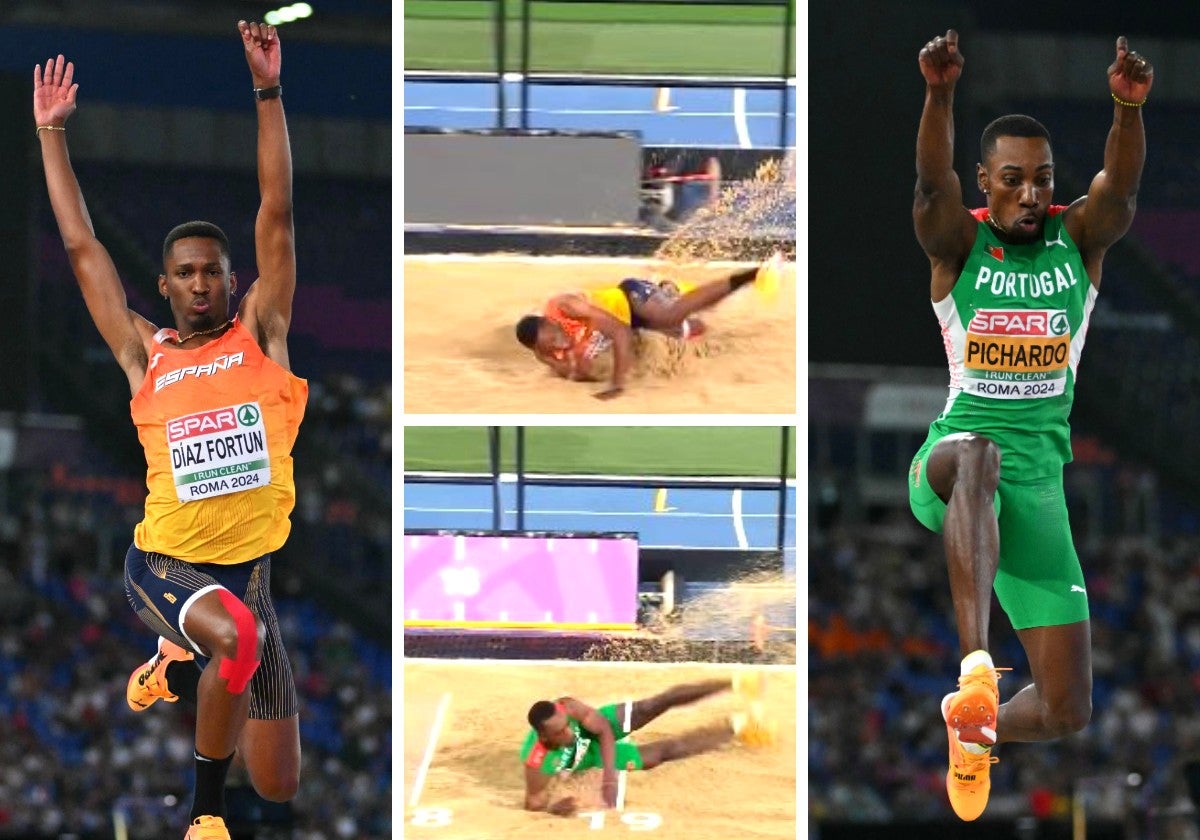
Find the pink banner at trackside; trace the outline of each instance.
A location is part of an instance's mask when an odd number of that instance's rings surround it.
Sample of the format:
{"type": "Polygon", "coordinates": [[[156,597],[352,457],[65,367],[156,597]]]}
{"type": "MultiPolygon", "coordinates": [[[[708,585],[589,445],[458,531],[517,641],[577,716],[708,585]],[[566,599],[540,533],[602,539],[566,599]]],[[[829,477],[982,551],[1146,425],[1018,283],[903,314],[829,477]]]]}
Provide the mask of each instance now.
{"type": "Polygon", "coordinates": [[[637,616],[638,552],[636,539],[631,536],[474,536],[447,534],[409,535],[404,537],[404,622],[468,622],[501,626],[514,624],[633,625],[637,616]]]}

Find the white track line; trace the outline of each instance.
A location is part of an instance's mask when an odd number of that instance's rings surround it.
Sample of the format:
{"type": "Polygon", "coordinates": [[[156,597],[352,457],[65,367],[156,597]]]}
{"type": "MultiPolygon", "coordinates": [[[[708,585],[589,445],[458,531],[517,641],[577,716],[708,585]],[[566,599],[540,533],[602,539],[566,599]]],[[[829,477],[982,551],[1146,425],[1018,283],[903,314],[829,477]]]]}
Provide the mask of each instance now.
{"type": "MultiPolygon", "coordinates": [[[[667,261],[641,257],[614,257],[574,256],[568,255],[535,257],[526,255],[508,254],[481,255],[477,254],[407,254],[403,256],[404,262],[439,263],[468,263],[477,262],[490,263],[553,264],[604,264],[609,263],[647,265],[677,265],[667,261]]],[[[757,266],[758,262],[746,261],[716,260],[681,264],[685,267],[692,266],[717,269],[732,269],[757,266]]],[[[490,226],[468,226],[490,231],[522,227],[518,225],[508,226],[490,226]]]]}
{"type": "Polygon", "coordinates": [[[412,795],[410,799],[410,807],[416,807],[424,784],[426,775],[432,760],[443,719],[451,698],[451,693],[447,692],[442,697],[439,704],[427,743],[426,750],[415,780],[412,795]]]}
{"type": "MultiPolygon", "coordinates": [[[[681,518],[725,518],[729,514],[722,513],[671,511],[606,511],[553,509],[555,510],[539,510],[526,508],[525,515],[552,516],[620,517],[681,518]]],[[[404,511],[419,513],[491,513],[492,507],[475,507],[464,508],[442,507],[405,506],[404,511]]],[[[747,519],[757,518],[777,520],[779,515],[775,512],[738,514],[747,519]]],[[[515,515],[516,509],[505,509],[504,513],[515,515]]],[[[794,519],[796,514],[788,513],[787,518],[794,519]]]]}
{"type": "Polygon", "coordinates": [[[745,531],[744,524],[744,519],[742,509],[742,492],[739,488],[732,492],[732,508],[733,524],[738,545],[738,548],[744,550],[748,548],[748,542],[745,531]]]}
{"type": "MultiPolygon", "coordinates": [[[[657,115],[664,112],[653,109],[573,109],[531,108],[527,110],[531,114],[579,115],[595,116],[600,115],[628,116],[633,115],[657,115]]],[[[494,114],[499,110],[493,106],[451,106],[429,105],[405,105],[404,110],[409,112],[487,113],[494,114]]],[[[732,116],[731,112],[721,111],[706,112],[702,111],[671,111],[674,116],[683,117],[712,119],[732,116]]],[[[778,110],[772,111],[746,112],[747,116],[758,117],[778,117],[778,110]]],[[[508,112],[519,111],[519,107],[509,107],[508,112]]]]}
{"type": "Polygon", "coordinates": [[[718,668],[724,670],[751,670],[796,671],[796,664],[771,664],[704,662],[666,662],[626,661],[560,660],[513,660],[489,658],[465,658],[447,659],[432,657],[405,657],[404,665],[451,665],[475,667],[480,666],[525,666],[543,668],[548,667],[622,667],[663,669],[675,666],[718,668]]]}
{"type": "Polygon", "coordinates": [[[734,122],[739,144],[743,148],[751,148],[751,144],[748,127],[746,105],[746,90],[742,88],[735,88],[733,92],[733,110],[734,122]]]}

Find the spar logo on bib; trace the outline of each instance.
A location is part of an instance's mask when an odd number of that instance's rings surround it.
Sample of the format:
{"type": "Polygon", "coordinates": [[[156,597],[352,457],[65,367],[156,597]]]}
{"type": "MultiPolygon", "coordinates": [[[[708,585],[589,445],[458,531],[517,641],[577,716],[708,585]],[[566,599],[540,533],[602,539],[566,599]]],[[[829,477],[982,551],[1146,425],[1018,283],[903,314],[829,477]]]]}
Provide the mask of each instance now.
{"type": "Polygon", "coordinates": [[[963,391],[985,397],[1007,399],[1044,398],[1064,394],[1070,355],[1070,324],[1065,310],[1043,309],[978,309],[968,323],[964,352],[963,391]]]}
{"type": "Polygon", "coordinates": [[[168,444],[177,496],[181,503],[258,488],[270,484],[270,463],[265,429],[260,404],[254,402],[204,411],[169,420],[166,425],[168,444]]]}

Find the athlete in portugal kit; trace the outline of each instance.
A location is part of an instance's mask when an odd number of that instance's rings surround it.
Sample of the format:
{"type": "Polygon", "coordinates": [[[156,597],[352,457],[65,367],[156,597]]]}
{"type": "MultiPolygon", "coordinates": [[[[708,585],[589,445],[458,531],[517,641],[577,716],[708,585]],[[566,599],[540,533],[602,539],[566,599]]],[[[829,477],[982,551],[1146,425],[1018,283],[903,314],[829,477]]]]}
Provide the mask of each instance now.
{"type": "Polygon", "coordinates": [[[743,672],[730,679],[719,679],[674,686],[651,697],[593,708],[572,697],[538,701],[528,710],[527,719],[530,726],[520,750],[525,780],[525,809],[536,811],[546,810],[560,816],[569,816],[577,810],[573,796],[550,803],[550,784],[553,778],[597,768],[602,773],[602,798],[607,808],[616,805],[618,771],[649,770],[665,762],[711,750],[735,737],[745,743],[755,743],[765,722],[760,718],[749,719],[744,713],[722,722],[678,736],[636,745],[628,737],[668,710],[731,689],[741,698],[760,704],[766,686],[761,673],[743,672]]]}
{"type": "Polygon", "coordinates": [[[1049,740],[1083,729],[1091,715],[1090,625],[1084,577],[1072,543],[1063,488],[1063,466],[1072,459],[1068,418],[1088,322],[1099,290],[1104,254],[1131,225],[1145,154],[1142,110],[1153,80],[1152,66],[1120,37],[1107,73],[1114,114],[1104,149],[1104,166],[1084,195],[1068,205],[1052,204],[1055,165],[1048,130],[1030,116],[1010,115],[995,120],[984,130],[975,180],[988,206],[972,211],[965,209],[959,179],[953,168],[953,93],[964,64],[956,31],[930,40],[918,54],[927,89],[917,140],[917,179],[913,212],[916,234],[931,263],[931,295],[950,369],[949,398],[912,463],[909,474],[910,506],[923,525],[943,534],[962,658],[958,690],[941,699],[949,743],[948,796],[960,819],[975,820],[988,801],[993,746],[1001,742],[1049,740]],[[997,669],[988,652],[988,621],[993,587],[1028,656],[1033,682],[1000,705],[997,669]]]}

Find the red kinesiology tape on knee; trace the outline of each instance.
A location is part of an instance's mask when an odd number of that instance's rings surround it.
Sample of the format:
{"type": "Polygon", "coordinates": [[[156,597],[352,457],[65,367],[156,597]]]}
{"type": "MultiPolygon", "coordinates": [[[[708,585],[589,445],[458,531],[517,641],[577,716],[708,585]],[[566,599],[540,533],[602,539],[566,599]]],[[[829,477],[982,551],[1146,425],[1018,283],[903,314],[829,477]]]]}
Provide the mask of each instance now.
{"type": "Polygon", "coordinates": [[[254,616],[242,601],[227,590],[221,588],[218,593],[223,605],[233,618],[237,629],[237,653],[234,659],[224,658],[220,664],[218,675],[227,681],[227,690],[233,694],[242,694],[261,662],[255,656],[257,644],[257,629],[254,616]]]}

